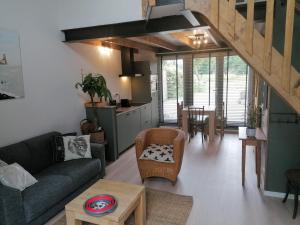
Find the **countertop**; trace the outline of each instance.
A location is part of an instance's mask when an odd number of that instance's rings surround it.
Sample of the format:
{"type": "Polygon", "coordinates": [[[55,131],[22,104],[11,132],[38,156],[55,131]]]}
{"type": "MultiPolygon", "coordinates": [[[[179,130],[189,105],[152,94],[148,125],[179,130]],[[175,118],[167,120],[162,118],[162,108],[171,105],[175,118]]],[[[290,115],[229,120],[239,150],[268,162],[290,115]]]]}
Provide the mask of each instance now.
{"type": "Polygon", "coordinates": [[[117,115],[123,114],[128,112],[133,111],[142,107],[147,104],[149,103],[145,103],[137,106],[123,107],[117,107],[116,110],[117,115]]]}

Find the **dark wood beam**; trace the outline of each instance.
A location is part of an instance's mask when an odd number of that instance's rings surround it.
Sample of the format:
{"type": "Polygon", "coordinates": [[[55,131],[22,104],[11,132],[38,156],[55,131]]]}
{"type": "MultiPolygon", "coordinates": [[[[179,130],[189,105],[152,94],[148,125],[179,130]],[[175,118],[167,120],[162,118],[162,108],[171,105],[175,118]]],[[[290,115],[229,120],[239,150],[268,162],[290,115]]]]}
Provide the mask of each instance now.
{"type": "Polygon", "coordinates": [[[160,38],[153,36],[143,36],[139,37],[129,38],[132,40],[143,43],[148,45],[155,46],[161,48],[167,49],[168,50],[175,51],[177,50],[177,46],[170,43],[160,38]]]}
{"type": "MultiPolygon", "coordinates": [[[[184,16],[180,15],[175,15],[177,16],[172,16],[149,20],[148,22],[144,20],[129,22],[114,24],[105,25],[89,27],[80,28],[64,30],[63,31],[65,35],[65,41],[68,42],[82,40],[94,39],[121,38],[143,36],[150,34],[153,34],[165,32],[171,32],[185,30],[194,28],[184,16]]],[[[197,18],[202,26],[207,26],[203,19],[203,16],[198,16],[197,18]]]]}
{"type": "Polygon", "coordinates": [[[113,44],[130,48],[137,49],[142,49],[148,51],[154,52],[158,52],[158,48],[157,48],[147,45],[134,41],[133,41],[129,39],[124,38],[121,38],[117,39],[111,39],[107,41],[103,42],[109,44],[113,44]]]}

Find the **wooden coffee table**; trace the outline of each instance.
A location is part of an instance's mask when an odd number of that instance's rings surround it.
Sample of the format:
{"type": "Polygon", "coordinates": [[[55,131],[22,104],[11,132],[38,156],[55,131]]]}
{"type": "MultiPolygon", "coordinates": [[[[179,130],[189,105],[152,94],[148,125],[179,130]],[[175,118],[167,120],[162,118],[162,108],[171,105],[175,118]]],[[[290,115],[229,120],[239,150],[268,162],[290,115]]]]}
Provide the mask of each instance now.
{"type": "Polygon", "coordinates": [[[113,181],[105,180],[100,180],[65,206],[66,213],[67,225],[81,225],[83,221],[88,222],[99,225],[123,225],[130,215],[134,212],[135,216],[135,225],[145,225],[146,213],[145,187],[143,186],[113,181]],[[101,194],[108,194],[112,195],[117,199],[118,205],[116,209],[113,213],[100,217],[96,217],[90,216],[86,214],[83,208],[85,201],[91,197],[95,196],[101,194]]]}

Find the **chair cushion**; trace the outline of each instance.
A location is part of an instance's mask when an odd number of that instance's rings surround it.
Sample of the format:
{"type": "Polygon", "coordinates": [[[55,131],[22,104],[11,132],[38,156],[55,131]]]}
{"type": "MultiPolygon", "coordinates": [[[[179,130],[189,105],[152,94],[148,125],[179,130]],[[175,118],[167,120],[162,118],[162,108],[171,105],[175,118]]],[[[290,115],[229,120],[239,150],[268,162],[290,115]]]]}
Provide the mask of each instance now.
{"type": "Polygon", "coordinates": [[[32,186],[26,189],[22,193],[23,197],[24,207],[26,222],[30,222],[31,221],[45,212],[50,208],[69,195],[73,191],[73,187],[72,180],[70,177],[59,175],[39,175],[35,177],[37,178],[38,182],[32,186]]]}
{"type": "Polygon", "coordinates": [[[140,157],[141,160],[151,160],[164,163],[173,163],[175,162],[173,158],[173,145],[164,145],[152,144],[146,148],[143,152],[140,157]]]}
{"type": "Polygon", "coordinates": [[[78,188],[87,182],[101,173],[101,161],[98,159],[89,159],[83,158],[85,159],[79,159],[61,162],[55,164],[44,170],[41,174],[44,175],[61,175],[70,177],[74,186],[74,188],[78,188]]]}

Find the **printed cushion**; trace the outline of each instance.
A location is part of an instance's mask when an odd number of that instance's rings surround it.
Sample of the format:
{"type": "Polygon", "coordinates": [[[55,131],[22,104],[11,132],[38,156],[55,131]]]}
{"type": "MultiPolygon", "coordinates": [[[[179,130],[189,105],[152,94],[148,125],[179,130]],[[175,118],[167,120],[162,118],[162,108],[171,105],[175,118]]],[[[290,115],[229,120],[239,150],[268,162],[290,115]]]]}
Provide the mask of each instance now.
{"type": "Polygon", "coordinates": [[[81,136],[65,136],[63,137],[64,147],[64,160],[66,161],[75,159],[86,158],[92,158],[91,153],[90,139],[90,135],[85,135],[81,136]]]}
{"type": "Polygon", "coordinates": [[[17,163],[14,163],[9,165],[0,167],[0,182],[4,185],[22,191],[28,187],[32,186],[33,184],[37,183],[37,181],[33,176],[17,163]]]}
{"type": "Polygon", "coordinates": [[[8,164],[0,159],[0,167],[7,166],[8,164]]]}
{"type": "Polygon", "coordinates": [[[64,160],[64,151],[65,153],[63,138],[65,136],[75,136],[78,134],[75,132],[71,133],[63,134],[59,135],[55,135],[53,138],[53,150],[54,148],[53,155],[53,162],[63,162],[64,160]]]}
{"type": "Polygon", "coordinates": [[[173,163],[175,162],[173,158],[173,145],[164,145],[152,144],[145,149],[140,157],[141,160],[151,160],[164,163],[173,163]]]}

